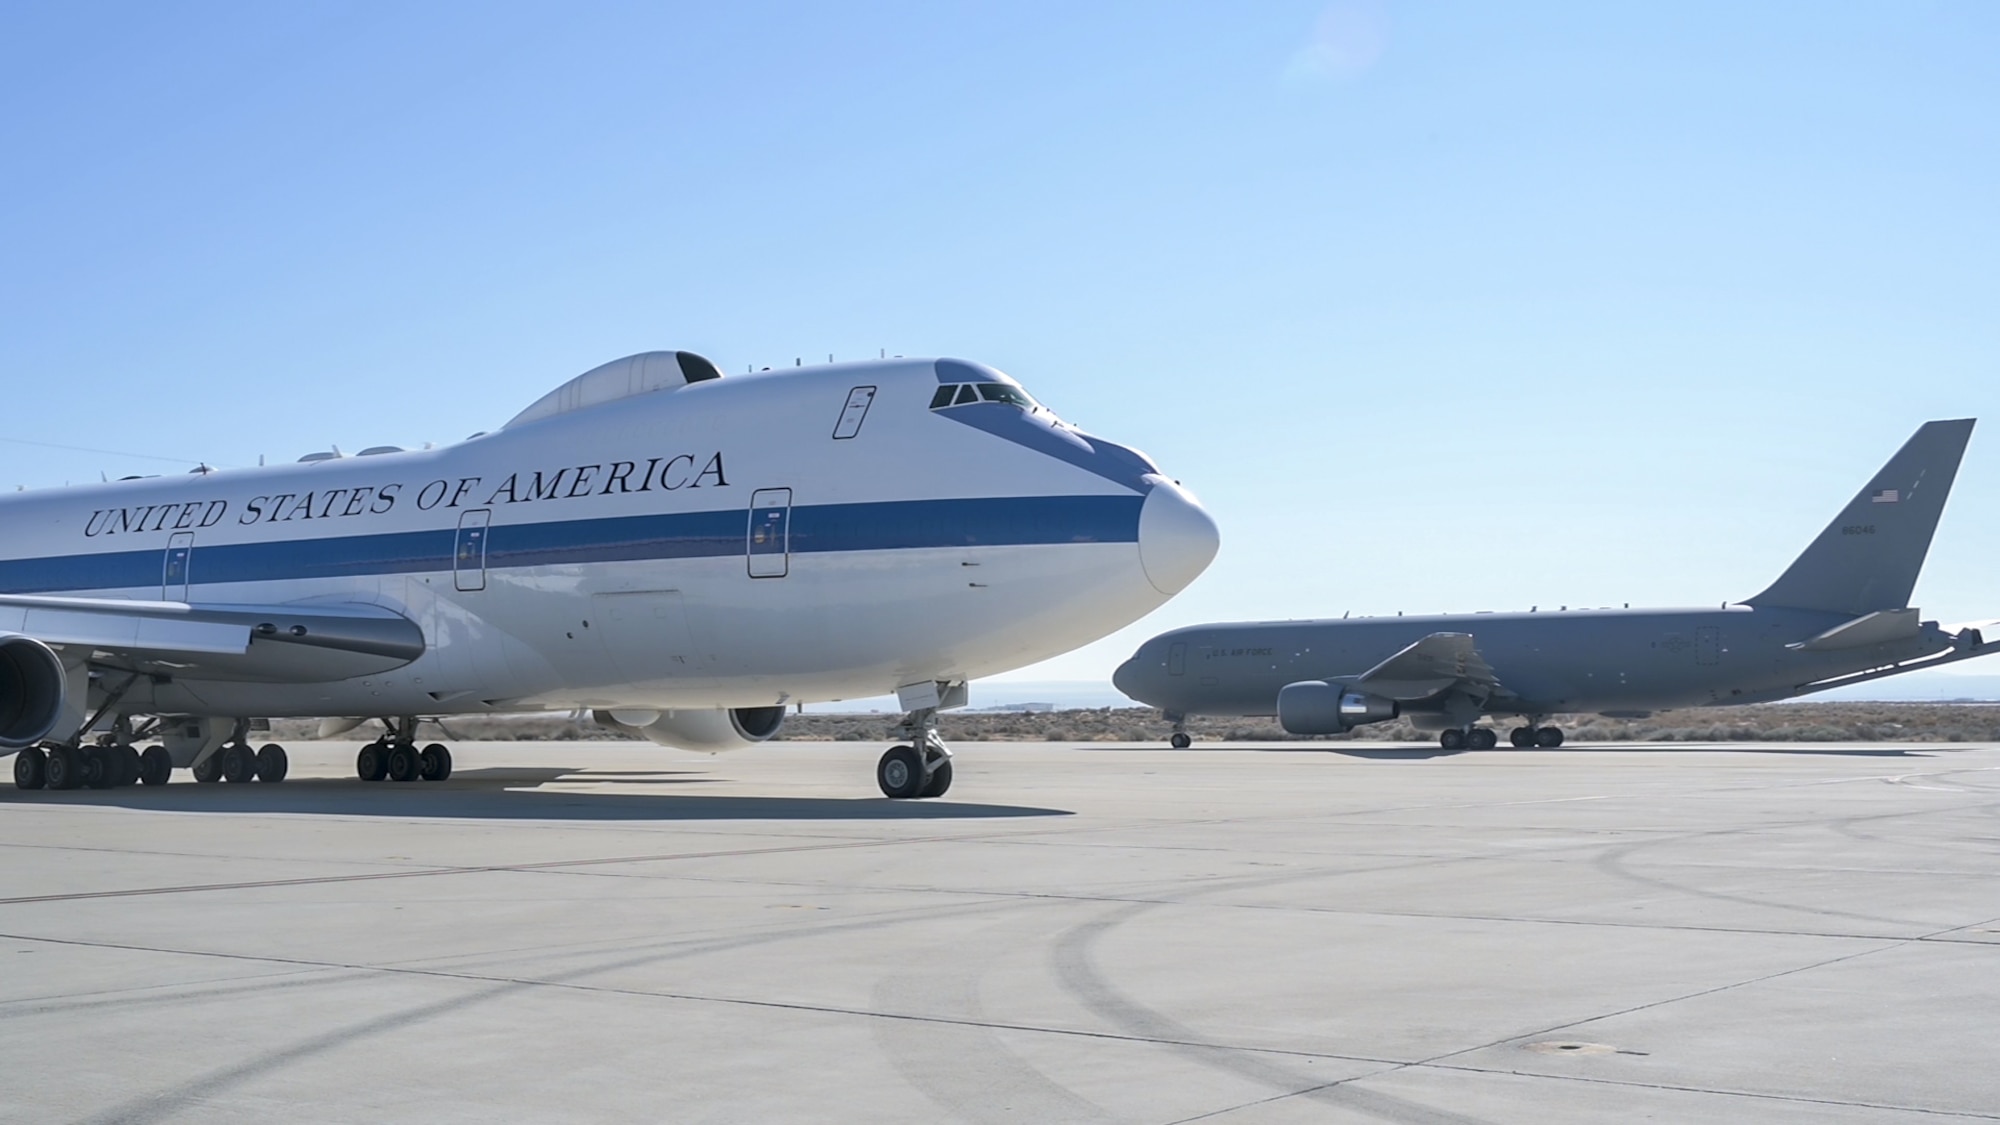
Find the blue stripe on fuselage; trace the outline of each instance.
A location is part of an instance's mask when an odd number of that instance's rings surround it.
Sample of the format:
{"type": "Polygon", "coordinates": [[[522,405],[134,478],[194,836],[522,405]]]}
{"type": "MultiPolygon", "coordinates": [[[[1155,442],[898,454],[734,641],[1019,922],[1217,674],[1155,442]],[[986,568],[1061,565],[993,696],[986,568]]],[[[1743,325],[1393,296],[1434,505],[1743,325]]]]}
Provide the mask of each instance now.
{"type": "MultiPolygon", "coordinates": [[[[790,549],[793,554],[948,547],[1136,542],[1142,495],[1010,497],[795,506],[790,519],[790,549]]],[[[732,556],[746,553],[747,511],[742,509],[515,524],[495,523],[488,532],[487,567],[494,568],[732,556]]],[[[193,585],[351,577],[452,570],[457,530],[455,526],[420,531],[204,546],[198,538],[189,570],[193,585]]],[[[0,594],[157,587],[162,581],[165,543],[151,549],[0,561],[0,594]]]]}

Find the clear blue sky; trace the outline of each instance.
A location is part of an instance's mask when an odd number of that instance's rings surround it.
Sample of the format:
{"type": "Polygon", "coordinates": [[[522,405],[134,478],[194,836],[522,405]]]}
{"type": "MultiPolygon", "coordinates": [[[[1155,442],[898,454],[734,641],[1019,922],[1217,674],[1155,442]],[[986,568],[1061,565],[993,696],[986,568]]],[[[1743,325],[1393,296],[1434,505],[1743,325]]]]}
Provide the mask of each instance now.
{"type": "Polygon", "coordinates": [[[1007,369],[1070,421],[1149,451],[1205,499],[1224,528],[1222,556],[1189,592],[1125,634],[1018,676],[1098,680],[1145,635],[1200,619],[1722,600],[1761,589],[1922,419],[1984,415],[1917,598],[1946,621],[2000,615],[2000,7],[1991,3],[1433,3],[1095,4],[9,4],[0,13],[0,483],[9,489],[177,467],[171,462],[25,446],[29,440],[239,466],[327,447],[454,440],[496,424],[567,376],[637,349],[691,348],[725,367],[891,353],[964,355],[1007,369]]]}

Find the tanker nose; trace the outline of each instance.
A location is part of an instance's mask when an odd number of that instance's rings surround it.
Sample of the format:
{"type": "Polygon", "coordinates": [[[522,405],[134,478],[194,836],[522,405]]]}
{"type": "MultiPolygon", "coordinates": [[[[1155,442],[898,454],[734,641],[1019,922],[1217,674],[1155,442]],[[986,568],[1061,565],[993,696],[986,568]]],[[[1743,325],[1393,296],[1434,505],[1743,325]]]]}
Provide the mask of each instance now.
{"type": "Polygon", "coordinates": [[[1139,520],[1138,543],[1142,567],[1151,584],[1163,594],[1176,595],[1205,570],[1219,549],[1219,534],[1216,524],[1188,491],[1166,478],[1148,474],[1145,479],[1153,484],[1143,504],[1139,520]]]}
{"type": "Polygon", "coordinates": [[[1147,677],[1140,661],[1144,651],[1143,649],[1119,666],[1114,672],[1112,676],[1114,687],[1127,697],[1140,702],[1146,702],[1147,677]]]}

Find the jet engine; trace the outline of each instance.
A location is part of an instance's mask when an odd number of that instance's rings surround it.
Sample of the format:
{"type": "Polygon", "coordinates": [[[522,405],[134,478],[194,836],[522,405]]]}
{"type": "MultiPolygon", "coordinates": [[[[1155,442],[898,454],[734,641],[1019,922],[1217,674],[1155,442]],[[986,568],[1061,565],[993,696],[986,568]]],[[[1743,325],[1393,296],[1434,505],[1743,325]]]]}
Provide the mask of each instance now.
{"type": "Polygon", "coordinates": [[[62,714],[66,694],[66,677],[61,661],[48,646],[33,638],[16,634],[0,634],[0,748],[18,750],[33,746],[51,731],[62,714]]]}
{"type": "Polygon", "coordinates": [[[702,710],[638,711],[621,709],[593,711],[593,719],[601,725],[635,734],[661,746],[713,753],[753,745],[773,738],[782,727],[786,714],[784,706],[702,710]]]}
{"type": "Polygon", "coordinates": [[[1287,685],[1280,690],[1277,703],[1278,720],[1284,729],[1292,734],[1325,734],[1340,733],[1362,725],[1394,719],[1400,715],[1400,705],[1395,701],[1353,690],[1345,685],[1320,681],[1304,681],[1287,685]]]}

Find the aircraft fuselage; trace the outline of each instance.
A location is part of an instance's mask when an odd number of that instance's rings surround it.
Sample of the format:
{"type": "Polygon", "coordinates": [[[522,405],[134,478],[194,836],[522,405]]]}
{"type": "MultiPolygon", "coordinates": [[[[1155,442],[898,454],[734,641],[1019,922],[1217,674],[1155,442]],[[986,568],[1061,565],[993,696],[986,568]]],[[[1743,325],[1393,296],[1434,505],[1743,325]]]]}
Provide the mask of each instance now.
{"type": "MultiPolygon", "coordinates": [[[[958,361],[892,360],[717,378],[534,417],[453,446],[55,489],[0,498],[0,592],[220,606],[369,606],[413,623],[422,638],[416,658],[343,653],[320,680],[255,675],[256,653],[178,668],[170,661],[144,661],[120,712],[227,716],[430,715],[536,708],[744,707],[876,695],[919,680],[966,680],[1031,663],[1090,641],[1151,611],[1200,570],[1214,550],[1214,525],[1142,455],[1060,424],[1047,411],[997,400],[936,407],[944,385],[1019,387],[990,369],[958,361]]],[[[14,630],[29,635],[58,608],[15,608],[14,630]]],[[[134,663],[101,649],[91,666],[112,672],[134,663]]]]}
{"type": "MultiPolygon", "coordinates": [[[[1272,714],[1281,688],[1299,681],[1356,678],[1404,648],[1434,633],[1471,633],[1500,686],[1481,710],[1492,713],[1546,715],[1562,712],[1627,712],[1763,701],[1793,697],[1819,681],[1948,651],[1954,637],[1929,623],[1913,638],[1837,651],[1806,651],[1787,647],[1841,624],[1849,615],[1732,604],[1715,608],[1574,610],[1203,625],[1175,630],[1147,641],[1116,674],[1116,683],[1127,695],[1177,714],[1272,714]]],[[[1416,703],[1405,708],[1414,715],[1427,710],[1416,703]]]]}

